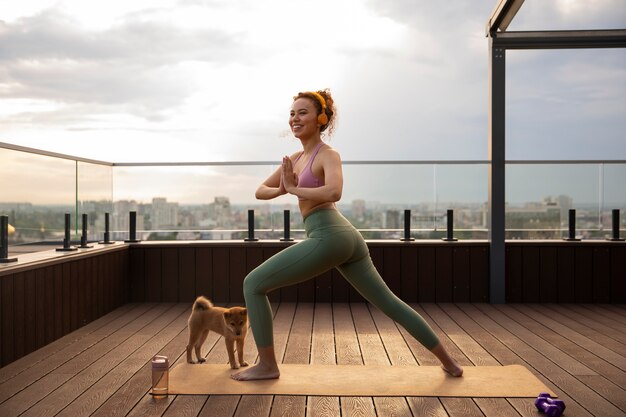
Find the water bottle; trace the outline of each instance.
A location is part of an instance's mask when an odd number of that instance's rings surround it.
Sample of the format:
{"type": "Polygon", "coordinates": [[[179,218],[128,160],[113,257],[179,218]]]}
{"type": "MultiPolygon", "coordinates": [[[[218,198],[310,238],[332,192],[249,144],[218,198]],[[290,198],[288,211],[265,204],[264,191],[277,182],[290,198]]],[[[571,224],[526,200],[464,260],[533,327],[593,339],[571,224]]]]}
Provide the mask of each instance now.
{"type": "Polygon", "coordinates": [[[161,356],[157,355],[152,358],[152,395],[159,396],[163,396],[168,394],[169,366],[169,362],[167,356],[161,356]]]}

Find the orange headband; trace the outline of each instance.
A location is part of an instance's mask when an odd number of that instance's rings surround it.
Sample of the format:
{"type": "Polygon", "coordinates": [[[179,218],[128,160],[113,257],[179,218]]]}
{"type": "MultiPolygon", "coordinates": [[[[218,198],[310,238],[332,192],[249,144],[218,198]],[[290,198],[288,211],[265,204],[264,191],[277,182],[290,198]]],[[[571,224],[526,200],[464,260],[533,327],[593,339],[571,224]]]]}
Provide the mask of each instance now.
{"type": "Polygon", "coordinates": [[[320,103],[322,107],[322,112],[325,113],[326,107],[326,102],[322,95],[317,92],[313,91],[310,91],[306,93],[313,95],[320,103]]]}

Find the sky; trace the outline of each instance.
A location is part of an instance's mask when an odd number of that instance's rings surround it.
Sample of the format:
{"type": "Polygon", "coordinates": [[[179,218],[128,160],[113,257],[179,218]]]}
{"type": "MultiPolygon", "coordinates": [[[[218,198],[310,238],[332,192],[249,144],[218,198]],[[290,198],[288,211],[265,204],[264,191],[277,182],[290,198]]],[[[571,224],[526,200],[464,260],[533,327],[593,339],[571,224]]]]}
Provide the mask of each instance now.
{"type": "MultiPolygon", "coordinates": [[[[23,0],[4,3],[0,16],[0,142],[111,162],[166,162],[275,161],[299,148],[286,123],[292,98],[299,91],[330,88],[338,107],[337,130],[329,142],[348,160],[487,160],[488,44],[484,28],[497,0],[472,0],[437,2],[430,0],[320,0],[313,2],[286,0],[146,0],[93,2],[81,0],[23,0]]],[[[626,159],[626,49],[507,52],[507,159],[626,159]]],[[[623,0],[526,0],[508,30],[626,29],[626,9],[623,0]]]]}

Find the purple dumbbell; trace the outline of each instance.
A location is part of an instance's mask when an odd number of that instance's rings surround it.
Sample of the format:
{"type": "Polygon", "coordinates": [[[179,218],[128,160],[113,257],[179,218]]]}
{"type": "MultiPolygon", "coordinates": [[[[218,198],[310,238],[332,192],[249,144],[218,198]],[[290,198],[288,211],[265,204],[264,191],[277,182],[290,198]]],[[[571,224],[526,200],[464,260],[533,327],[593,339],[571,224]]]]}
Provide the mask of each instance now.
{"type": "Polygon", "coordinates": [[[565,409],[565,405],[562,400],[554,399],[547,393],[540,393],[535,401],[535,405],[538,410],[545,413],[549,417],[560,417],[565,409]]]}

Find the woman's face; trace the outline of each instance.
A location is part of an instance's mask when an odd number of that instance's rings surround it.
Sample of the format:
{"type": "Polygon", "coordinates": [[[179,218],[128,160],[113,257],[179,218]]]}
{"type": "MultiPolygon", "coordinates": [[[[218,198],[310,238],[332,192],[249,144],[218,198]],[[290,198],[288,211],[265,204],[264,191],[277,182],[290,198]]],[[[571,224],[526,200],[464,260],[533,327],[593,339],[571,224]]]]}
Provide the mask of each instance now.
{"type": "Polygon", "coordinates": [[[319,134],[319,128],[317,112],[313,100],[302,96],[294,101],[290,113],[289,124],[294,135],[296,137],[300,139],[309,137],[315,134],[319,134]]]}

